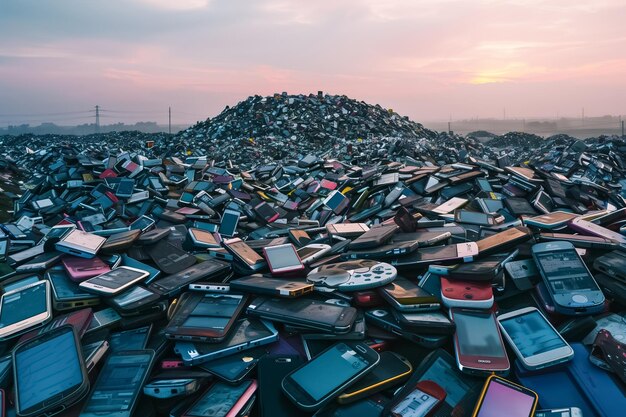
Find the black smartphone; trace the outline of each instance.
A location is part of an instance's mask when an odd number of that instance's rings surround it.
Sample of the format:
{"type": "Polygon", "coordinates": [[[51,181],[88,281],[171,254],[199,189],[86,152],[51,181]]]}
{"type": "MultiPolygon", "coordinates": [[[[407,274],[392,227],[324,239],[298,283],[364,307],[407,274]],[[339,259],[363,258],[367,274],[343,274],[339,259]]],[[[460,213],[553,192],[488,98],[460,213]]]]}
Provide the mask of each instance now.
{"type": "Polygon", "coordinates": [[[143,310],[159,301],[162,296],[153,291],[144,287],[137,285],[122,293],[113,297],[104,300],[111,305],[122,314],[128,314],[143,310]]]}
{"type": "Polygon", "coordinates": [[[266,295],[282,297],[298,297],[313,291],[314,287],[312,284],[301,281],[291,281],[283,279],[271,278],[265,277],[259,274],[245,276],[228,282],[231,290],[262,295],[266,295]]]}
{"type": "Polygon", "coordinates": [[[207,293],[197,292],[187,292],[180,297],[177,308],[166,328],[166,337],[173,339],[197,341],[218,342],[223,341],[229,331],[244,308],[247,301],[247,296],[234,294],[207,293]]]}
{"type": "Polygon", "coordinates": [[[249,315],[287,324],[295,325],[317,330],[327,331],[333,333],[344,334],[350,332],[357,315],[357,310],[353,308],[305,298],[266,298],[260,297],[253,300],[248,307],[247,312],[249,315]]]}
{"type": "Polygon", "coordinates": [[[229,273],[231,269],[230,264],[214,259],[210,259],[187,268],[174,274],[158,279],[150,284],[147,288],[159,294],[170,297],[177,295],[180,291],[191,283],[203,279],[210,281],[215,281],[219,278],[229,273]]]}
{"type": "Polygon", "coordinates": [[[280,385],[284,377],[299,367],[303,361],[301,357],[294,355],[266,355],[260,359],[257,367],[259,386],[259,417],[290,417],[300,415],[301,411],[282,393],[280,385]]]}
{"type": "Polygon", "coordinates": [[[137,405],[140,392],[147,379],[153,364],[154,352],[150,350],[139,350],[135,351],[122,351],[109,355],[104,365],[87,401],[81,412],[81,417],[96,417],[104,415],[114,415],[118,417],[131,417],[137,405]]]}
{"type": "Polygon", "coordinates": [[[112,333],[109,340],[110,351],[114,353],[131,350],[140,350],[145,349],[148,340],[152,329],[151,323],[150,325],[120,332],[112,333]]]}
{"type": "Polygon", "coordinates": [[[146,251],[157,267],[167,274],[175,274],[185,269],[190,267],[196,263],[195,257],[173,245],[166,240],[160,240],[155,244],[147,247],[146,251]]]}
{"type": "Polygon", "coordinates": [[[340,342],[330,347],[312,360],[293,371],[283,378],[281,385],[283,391],[294,404],[305,411],[315,411],[336,397],[348,387],[364,377],[380,360],[379,354],[364,343],[340,342]]]}

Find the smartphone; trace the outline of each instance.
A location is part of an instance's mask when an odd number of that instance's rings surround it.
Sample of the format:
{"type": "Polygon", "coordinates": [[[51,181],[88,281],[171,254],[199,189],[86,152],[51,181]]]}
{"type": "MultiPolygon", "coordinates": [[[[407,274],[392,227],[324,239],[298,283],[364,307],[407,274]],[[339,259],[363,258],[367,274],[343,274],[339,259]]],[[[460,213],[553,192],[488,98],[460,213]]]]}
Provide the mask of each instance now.
{"type": "Polygon", "coordinates": [[[253,271],[257,271],[263,269],[266,265],[266,260],[262,257],[245,243],[245,242],[238,238],[234,238],[223,242],[224,248],[249,269],[253,271]]]}
{"type": "Polygon", "coordinates": [[[508,247],[517,245],[531,238],[533,233],[526,227],[517,226],[503,231],[479,240],[476,243],[478,247],[478,250],[481,255],[486,255],[492,253],[496,253],[504,251],[508,247]]]}
{"type": "Polygon", "coordinates": [[[140,350],[145,349],[147,343],[152,329],[152,324],[139,328],[109,334],[109,344],[111,353],[115,353],[123,351],[136,350],[140,350]]]}
{"type": "Polygon", "coordinates": [[[359,236],[349,244],[349,249],[353,250],[360,249],[374,248],[384,244],[391,239],[394,234],[400,229],[395,223],[394,224],[372,228],[359,236]]]}
{"type": "Polygon", "coordinates": [[[305,268],[298,255],[296,249],[292,243],[287,244],[265,247],[262,249],[272,274],[277,275],[301,271],[305,268]]]}
{"type": "Polygon", "coordinates": [[[550,213],[524,219],[523,221],[525,225],[536,227],[538,228],[551,230],[565,225],[573,219],[579,216],[574,213],[567,212],[561,211],[556,211],[550,213]]]}
{"type": "Polygon", "coordinates": [[[268,278],[261,275],[250,275],[229,281],[230,289],[237,291],[262,295],[266,295],[282,297],[299,297],[305,294],[312,292],[314,288],[313,284],[296,281],[287,281],[283,279],[268,278]]]}
{"type": "Polygon", "coordinates": [[[194,245],[201,248],[217,248],[221,247],[220,244],[214,235],[214,234],[204,230],[196,228],[189,228],[188,230],[189,236],[194,245]]]}
{"type": "Polygon", "coordinates": [[[92,320],[85,334],[93,333],[100,330],[115,326],[117,324],[121,321],[121,317],[114,309],[110,308],[105,308],[94,313],[92,320]]]}
{"type": "Polygon", "coordinates": [[[452,308],[449,315],[456,326],[456,332],[454,336],[454,348],[458,366],[461,371],[471,374],[484,375],[488,373],[503,373],[508,372],[510,365],[495,316],[492,311],[460,308],[452,308]]]}
{"type": "Polygon", "coordinates": [[[133,179],[127,179],[123,178],[119,183],[117,187],[116,194],[119,197],[126,198],[130,198],[134,192],[135,182],[133,179]]]}
{"type": "Polygon", "coordinates": [[[296,245],[299,249],[309,244],[312,240],[306,230],[294,229],[289,229],[288,234],[289,238],[295,246],[296,245]]]}
{"type": "Polygon", "coordinates": [[[289,374],[282,380],[281,385],[283,391],[294,404],[305,411],[315,411],[336,397],[348,387],[364,377],[380,360],[379,354],[364,343],[347,343],[341,342],[332,346],[310,361],[289,374]]]}
{"type": "Polygon", "coordinates": [[[594,236],[597,236],[606,238],[616,242],[622,244],[626,243],[626,236],[618,232],[615,232],[606,228],[586,220],[580,217],[576,217],[569,223],[569,227],[584,234],[590,234],[594,236]]]}
{"type": "Polygon", "coordinates": [[[165,334],[169,339],[204,341],[215,343],[224,340],[237,318],[243,310],[247,301],[247,296],[243,295],[213,293],[187,292],[182,294],[178,301],[178,305],[167,326],[165,334]]]}
{"type": "Polygon", "coordinates": [[[352,307],[338,305],[306,298],[268,298],[260,297],[253,300],[247,308],[247,315],[253,316],[277,322],[340,334],[349,333],[357,315],[357,310],[352,307]]]}
{"type": "Polygon", "coordinates": [[[140,229],[132,229],[113,234],[108,237],[105,243],[101,248],[102,251],[108,253],[113,253],[125,251],[127,249],[136,241],[142,232],[140,229]]]}
{"type": "Polygon", "coordinates": [[[81,417],[97,417],[103,415],[121,417],[129,417],[133,416],[143,386],[146,382],[153,364],[154,352],[150,350],[137,350],[135,351],[122,351],[110,354],[104,364],[99,376],[92,389],[90,395],[81,412],[81,417]]]}
{"type": "Polygon", "coordinates": [[[80,343],[77,334],[71,325],[63,325],[17,345],[12,353],[13,367],[13,376],[15,384],[15,402],[17,414],[23,416],[55,415],[64,411],[72,405],[82,399],[89,389],[89,382],[81,351],[80,343]]]}
{"type": "Polygon", "coordinates": [[[191,283],[204,279],[217,282],[230,272],[231,268],[230,264],[214,259],[210,259],[185,269],[177,273],[163,277],[151,283],[148,288],[158,294],[169,297],[175,296],[191,283]]]}
{"type": "Polygon", "coordinates": [[[199,378],[181,378],[175,379],[171,379],[160,379],[154,380],[146,384],[143,388],[143,394],[150,397],[160,399],[168,399],[177,397],[193,395],[202,385],[203,379],[199,378]]]}
{"type": "Polygon", "coordinates": [[[107,299],[107,302],[122,314],[129,314],[140,311],[156,303],[161,299],[161,295],[156,293],[153,291],[142,286],[136,285],[124,292],[113,297],[107,299]]]}
{"type": "Polygon", "coordinates": [[[453,197],[444,203],[431,210],[435,213],[440,214],[447,214],[453,212],[461,207],[466,204],[467,204],[468,200],[463,198],[453,197]]]}
{"type": "Polygon", "coordinates": [[[93,258],[106,241],[106,238],[90,233],[75,229],[63,236],[55,245],[55,250],[84,258],[93,258]]]}
{"type": "Polygon", "coordinates": [[[394,315],[401,327],[407,331],[418,334],[439,335],[452,335],[455,331],[455,324],[447,317],[439,311],[415,312],[405,312],[394,310],[392,310],[392,314],[394,315]]]}
{"type": "Polygon", "coordinates": [[[427,380],[423,380],[418,382],[410,392],[394,397],[386,408],[390,408],[390,416],[395,417],[427,417],[432,416],[437,409],[442,405],[447,395],[446,391],[434,381],[427,380]]]}
{"type": "Polygon", "coordinates": [[[78,283],[95,276],[100,275],[111,270],[112,269],[98,257],[88,259],[72,256],[64,256],[61,261],[71,280],[78,283]]]}
{"type": "Polygon", "coordinates": [[[497,319],[501,330],[521,363],[526,369],[535,370],[552,366],[572,359],[574,352],[565,340],[541,313],[537,308],[527,307],[500,315],[497,319]]]}
{"type": "Polygon", "coordinates": [[[479,248],[476,242],[466,242],[462,243],[442,246],[427,247],[405,256],[391,260],[389,264],[399,267],[409,267],[426,264],[441,262],[449,262],[457,260],[472,261],[473,257],[479,254],[479,248]]]}
{"type": "Polygon", "coordinates": [[[146,271],[135,268],[125,266],[121,266],[105,273],[89,279],[80,283],[79,286],[87,291],[89,291],[107,296],[111,296],[117,294],[148,277],[149,273],[146,271]]]}
{"type": "Polygon", "coordinates": [[[272,343],[278,340],[278,333],[271,322],[252,318],[238,320],[233,326],[233,330],[222,342],[214,343],[179,341],[176,343],[175,350],[181,357],[185,365],[191,365],[193,366],[231,355],[235,353],[272,343]]]}
{"type": "Polygon", "coordinates": [[[492,307],[494,302],[493,288],[491,282],[476,282],[456,280],[449,279],[447,276],[441,276],[441,299],[444,305],[449,308],[456,307],[461,307],[483,309],[488,309],[492,307]]]}
{"type": "Polygon", "coordinates": [[[237,227],[241,214],[239,211],[227,208],[223,212],[219,229],[219,234],[229,237],[233,237],[236,233],[237,227]]]}
{"type": "Polygon", "coordinates": [[[346,197],[339,191],[335,190],[330,193],[323,201],[323,204],[330,209],[333,213],[338,214],[342,213],[348,206],[351,201],[346,197]]]}
{"type": "Polygon", "coordinates": [[[560,241],[535,244],[531,247],[532,254],[551,298],[554,303],[557,312],[567,315],[594,314],[604,310],[605,297],[586,266],[570,242],[560,241]]]}
{"type": "Polygon", "coordinates": [[[508,417],[533,417],[538,403],[538,395],[533,391],[500,377],[492,374],[486,381],[482,392],[473,412],[472,417],[485,417],[505,415],[508,417]]]}
{"type": "Polygon", "coordinates": [[[301,261],[304,265],[308,265],[321,258],[326,254],[330,252],[332,246],[325,244],[309,244],[302,247],[297,250],[298,255],[301,261]]]}
{"type": "Polygon", "coordinates": [[[440,306],[439,298],[420,287],[415,283],[403,277],[398,277],[391,283],[378,289],[378,293],[396,310],[406,312],[412,312],[438,310],[440,306]]]}
{"type": "Polygon", "coordinates": [[[332,235],[341,236],[341,237],[350,238],[357,237],[369,230],[369,228],[366,224],[362,223],[336,223],[334,224],[327,224],[326,227],[327,231],[332,235]]]}
{"type": "Polygon", "coordinates": [[[33,328],[44,324],[52,318],[52,306],[49,281],[43,280],[4,293],[0,301],[0,340],[5,340],[19,335],[33,328]]]}
{"type": "Polygon", "coordinates": [[[413,369],[411,363],[405,358],[394,352],[388,351],[379,353],[380,359],[377,365],[360,380],[345,390],[342,394],[337,397],[337,401],[341,404],[348,404],[372,395],[378,392],[384,391],[392,387],[400,384],[409,377],[413,369]]]}
{"type": "Polygon", "coordinates": [[[265,223],[271,223],[278,219],[279,213],[271,206],[267,202],[262,202],[254,207],[254,211],[259,217],[263,219],[265,223]]]}
{"type": "Polygon", "coordinates": [[[99,297],[84,291],[74,282],[69,277],[63,267],[56,267],[47,271],[43,278],[49,281],[52,290],[53,302],[53,306],[54,310],[61,311],[68,310],[80,307],[86,307],[98,305],[100,301],[99,297]]]}
{"type": "Polygon", "coordinates": [[[143,215],[129,225],[129,230],[138,230],[144,233],[154,228],[156,221],[149,216],[143,215]]]}
{"type": "Polygon", "coordinates": [[[237,417],[254,395],[257,389],[257,382],[254,380],[245,380],[235,385],[232,385],[221,382],[215,382],[202,394],[198,398],[187,410],[182,413],[181,417],[215,416],[232,417],[237,417]]]}
{"type": "Polygon", "coordinates": [[[164,239],[162,239],[155,244],[148,247],[146,251],[156,266],[166,274],[176,274],[194,265],[196,261],[195,257],[189,254],[173,244],[164,239]]]}
{"type": "Polygon", "coordinates": [[[537,238],[540,242],[553,241],[568,241],[578,248],[598,249],[605,250],[614,250],[619,248],[619,244],[609,239],[597,236],[581,235],[576,235],[561,233],[544,233],[539,234],[537,238]]]}
{"type": "Polygon", "coordinates": [[[301,356],[284,354],[282,355],[266,355],[259,360],[257,368],[258,378],[260,382],[259,391],[259,417],[291,417],[300,415],[301,411],[282,393],[281,387],[281,383],[284,377],[299,367],[303,363],[301,356]]]}
{"type": "Polygon", "coordinates": [[[501,215],[476,212],[465,210],[456,210],[454,213],[454,218],[455,222],[469,224],[485,226],[491,226],[505,222],[504,221],[504,217],[501,215]]]}

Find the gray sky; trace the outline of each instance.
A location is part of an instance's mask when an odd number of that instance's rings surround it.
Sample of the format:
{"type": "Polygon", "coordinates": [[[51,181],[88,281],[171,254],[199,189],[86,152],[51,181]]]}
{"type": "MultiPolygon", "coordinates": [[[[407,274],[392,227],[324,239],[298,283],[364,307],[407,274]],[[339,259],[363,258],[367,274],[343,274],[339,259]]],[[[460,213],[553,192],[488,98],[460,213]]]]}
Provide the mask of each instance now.
{"type": "Polygon", "coordinates": [[[280,0],[1,0],[0,5],[0,127],[10,123],[52,121],[65,125],[94,121],[89,112],[97,103],[104,109],[102,123],[145,120],[167,123],[167,106],[173,106],[174,123],[188,123],[214,115],[252,94],[330,92],[389,107],[418,121],[501,116],[505,106],[508,117],[579,116],[583,106],[588,116],[626,114],[625,102],[626,84],[626,3],[620,0],[569,1],[559,0],[385,0],[294,1],[280,0]]]}

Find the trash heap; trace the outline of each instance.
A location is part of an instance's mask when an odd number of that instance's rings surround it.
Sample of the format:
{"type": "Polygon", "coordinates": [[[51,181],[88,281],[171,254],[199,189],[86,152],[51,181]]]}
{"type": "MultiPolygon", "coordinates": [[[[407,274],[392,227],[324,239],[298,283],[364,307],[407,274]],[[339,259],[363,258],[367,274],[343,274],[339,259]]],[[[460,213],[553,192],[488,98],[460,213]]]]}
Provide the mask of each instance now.
{"type": "Polygon", "coordinates": [[[115,416],[142,417],[222,415],[285,416],[472,416],[479,407],[489,407],[495,415],[510,415],[509,403],[490,402],[492,389],[507,389],[529,416],[537,409],[577,408],[586,416],[619,416],[626,407],[624,368],[617,353],[626,348],[626,198],[624,178],[626,142],[611,136],[582,141],[561,135],[539,141],[512,133],[496,147],[457,136],[433,132],[382,108],[336,96],[279,96],[253,97],[174,137],[123,132],[102,137],[28,136],[0,138],[0,176],[20,177],[19,190],[1,192],[8,204],[0,232],[0,383],[9,415],[115,416]],[[498,376],[526,388],[514,391],[498,376]]]}

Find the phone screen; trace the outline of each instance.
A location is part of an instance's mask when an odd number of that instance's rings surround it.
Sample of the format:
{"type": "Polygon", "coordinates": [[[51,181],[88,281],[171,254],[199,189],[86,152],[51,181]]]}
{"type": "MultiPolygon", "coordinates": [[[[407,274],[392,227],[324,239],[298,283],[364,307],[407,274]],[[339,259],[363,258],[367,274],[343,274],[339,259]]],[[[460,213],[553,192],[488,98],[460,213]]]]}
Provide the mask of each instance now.
{"type": "Polygon", "coordinates": [[[575,250],[571,249],[539,253],[535,254],[536,258],[548,281],[553,293],[558,294],[570,293],[572,291],[589,290],[599,290],[595,282],[575,250]]]}
{"type": "Polygon", "coordinates": [[[293,246],[289,244],[286,245],[281,245],[272,247],[268,247],[265,249],[268,260],[274,270],[277,270],[290,267],[296,267],[302,265],[295,250],[293,246]]]}
{"type": "Polygon", "coordinates": [[[216,383],[203,395],[201,399],[188,410],[185,414],[186,416],[201,417],[225,417],[249,387],[252,381],[245,381],[236,386],[229,385],[221,382],[216,383]]]}
{"type": "Polygon", "coordinates": [[[124,307],[128,305],[136,302],[148,297],[154,294],[153,292],[149,291],[142,287],[137,286],[126,292],[125,292],[118,296],[113,298],[114,302],[121,307],[124,307]]]}
{"type": "Polygon", "coordinates": [[[458,218],[460,222],[476,223],[485,224],[489,224],[489,217],[486,213],[473,212],[465,210],[458,212],[458,218]]]}
{"type": "Polygon", "coordinates": [[[40,284],[12,293],[3,295],[2,302],[0,308],[0,328],[6,327],[46,312],[47,310],[47,290],[44,280],[40,284]]]}
{"type": "Polygon", "coordinates": [[[438,403],[438,399],[416,388],[403,400],[392,409],[392,416],[397,417],[423,417],[438,403]]]}
{"type": "Polygon", "coordinates": [[[359,373],[364,368],[368,366],[368,362],[360,355],[344,343],[339,343],[323,353],[304,366],[290,375],[290,378],[306,392],[314,401],[318,401],[359,373]],[[319,378],[322,374],[326,378],[319,378]]]}
{"type": "Polygon", "coordinates": [[[109,342],[111,352],[114,353],[127,350],[140,350],[145,347],[150,331],[150,327],[147,326],[142,328],[126,331],[111,334],[109,342]]]}
{"type": "Polygon", "coordinates": [[[331,210],[335,211],[339,206],[346,198],[343,194],[339,192],[335,192],[325,203],[331,210]]]}
{"type": "Polygon", "coordinates": [[[492,378],[483,399],[476,417],[501,417],[505,415],[508,417],[530,417],[535,403],[535,397],[511,387],[502,382],[496,378],[492,378]]]}
{"type": "Polygon", "coordinates": [[[499,321],[523,357],[530,357],[559,348],[566,346],[565,342],[538,311],[534,310],[527,313],[499,321]]]}
{"type": "Polygon", "coordinates": [[[195,307],[182,324],[181,327],[189,328],[210,329],[218,329],[223,330],[230,321],[242,300],[242,296],[234,295],[220,295],[206,294],[200,302],[195,307]]]}
{"type": "Polygon", "coordinates": [[[15,355],[15,371],[19,405],[20,410],[26,410],[72,388],[80,385],[83,380],[80,363],[73,331],[65,331],[60,335],[33,346],[18,350],[15,355]]]}
{"type": "Polygon", "coordinates": [[[456,325],[456,333],[458,340],[459,349],[462,355],[486,357],[505,357],[506,353],[498,332],[498,329],[492,314],[486,314],[482,312],[473,312],[465,310],[465,311],[456,311],[453,318],[456,325]]]}
{"type": "Polygon", "coordinates": [[[88,280],[86,282],[111,289],[116,289],[145,275],[145,271],[137,271],[121,267],[120,267],[88,280]]]}
{"type": "Polygon", "coordinates": [[[225,210],[223,215],[219,229],[219,233],[226,236],[233,236],[236,230],[240,215],[240,213],[236,211],[232,210],[225,210]]]}
{"type": "Polygon", "coordinates": [[[142,383],[149,370],[149,366],[151,362],[151,354],[138,353],[136,354],[114,354],[109,357],[101,372],[100,376],[93,389],[86,406],[80,416],[96,416],[116,412],[126,412],[130,417],[132,406],[136,399],[142,383]]]}
{"type": "Polygon", "coordinates": [[[450,407],[450,412],[457,405],[470,390],[471,386],[467,385],[458,375],[459,371],[448,362],[441,358],[437,358],[420,379],[420,381],[427,380],[432,380],[445,389],[447,394],[445,400],[446,405],[450,407]]]}

